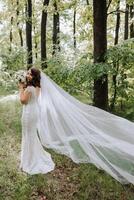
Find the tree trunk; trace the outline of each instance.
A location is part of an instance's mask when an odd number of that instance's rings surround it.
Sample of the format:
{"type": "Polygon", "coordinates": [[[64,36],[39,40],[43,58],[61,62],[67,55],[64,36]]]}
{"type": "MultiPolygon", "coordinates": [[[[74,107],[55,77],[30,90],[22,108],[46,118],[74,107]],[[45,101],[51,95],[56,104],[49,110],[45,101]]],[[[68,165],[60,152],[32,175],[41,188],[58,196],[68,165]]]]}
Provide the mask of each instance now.
{"type": "Polygon", "coordinates": [[[73,22],[73,33],[74,45],[74,49],[76,49],[76,8],[74,8],[73,22]]]}
{"type": "Polygon", "coordinates": [[[26,38],[27,54],[27,68],[29,69],[32,65],[33,61],[32,54],[32,0],[27,0],[26,7],[26,38]]]}
{"type": "Polygon", "coordinates": [[[42,69],[47,68],[47,59],[46,44],[46,33],[47,17],[47,7],[49,4],[49,0],[44,0],[43,4],[44,8],[42,11],[41,27],[41,65],[42,69]]]}
{"type": "Polygon", "coordinates": [[[13,50],[12,49],[12,45],[13,37],[12,29],[13,25],[13,17],[11,17],[11,23],[10,36],[10,46],[9,51],[13,50]]]}
{"type": "Polygon", "coordinates": [[[34,23],[33,26],[33,35],[34,33],[33,37],[34,51],[35,55],[35,59],[39,58],[38,57],[38,40],[37,42],[38,34],[38,30],[36,30],[36,24],[37,26],[36,21],[36,19],[34,19],[38,16],[35,16],[35,9],[33,5],[33,12],[32,10],[34,23]]]}
{"type": "Polygon", "coordinates": [[[18,31],[20,39],[20,43],[22,47],[23,45],[23,40],[22,29],[19,27],[20,23],[18,22],[18,18],[20,13],[19,8],[19,0],[17,0],[16,5],[17,3],[17,8],[16,12],[17,18],[17,23],[18,31]]]}
{"type": "MultiPolygon", "coordinates": [[[[105,62],[104,55],[106,53],[107,49],[107,13],[106,0],[102,0],[100,4],[100,0],[93,0],[93,14],[94,22],[93,26],[94,34],[94,63],[98,63],[105,62]]],[[[104,74],[104,75],[94,81],[94,105],[100,108],[107,110],[108,108],[108,79],[107,74],[104,74]]]]}
{"type": "Polygon", "coordinates": [[[131,22],[130,27],[130,38],[134,38],[134,19],[133,21],[134,15],[134,4],[130,6],[130,18],[131,22]]]}
{"type": "MultiPolygon", "coordinates": [[[[117,93],[117,76],[119,68],[119,63],[114,63],[114,68],[116,68],[116,72],[115,76],[114,74],[112,78],[114,90],[113,95],[113,97],[111,101],[110,108],[111,111],[114,110],[115,104],[117,93]]],[[[116,21],[115,36],[115,38],[114,45],[118,44],[119,39],[119,35],[120,21],[120,11],[119,13],[120,6],[119,8],[120,4],[120,0],[117,2],[117,13],[116,17],[117,15],[116,21]]]]}
{"type": "Polygon", "coordinates": [[[89,0],[86,0],[87,5],[89,5],[89,0]]]}
{"type": "Polygon", "coordinates": [[[60,51],[60,36],[59,38],[60,32],[60,18],[57,6],[57,4],[56,0],[54,0],[53,7],[54,5],[54,9],[53,22],[53,40],[52,38],[53,42],[53,50],[52,54],[55,55],[57,51],[60,51]]]}
{"type": "Polygon", "coordinates": [[[33,28],[34,30],[34,41],[35,55],[36,60],[38,57],[38,53],[37,52],[38,48],[38,44],[37,39],[36,29],[35,24],[33,28]]]}
{"type": "Polygon", "coordinates": [[[20,41],[21,46],[23,47],[23,38],[22,29],[20,28],[17,30],[19,31],[20,41]]]}
{"type": "Polygon", "coordinates": [[[128,39],[128,24],[129,10],[129,6],[126,2],[125,18],[125,22],[124,31],[124,40],[128,39]]]}
{"type": "Polygon", "coordinates": [[[114,45],[118,44],[119,35],[120,21],[120,15],[119,8],[120,10],[119,4],[120,6],[120,0],[118,2],[117,8],[117,12],[116,25],[115,34],[115,38],[114,45]]]}

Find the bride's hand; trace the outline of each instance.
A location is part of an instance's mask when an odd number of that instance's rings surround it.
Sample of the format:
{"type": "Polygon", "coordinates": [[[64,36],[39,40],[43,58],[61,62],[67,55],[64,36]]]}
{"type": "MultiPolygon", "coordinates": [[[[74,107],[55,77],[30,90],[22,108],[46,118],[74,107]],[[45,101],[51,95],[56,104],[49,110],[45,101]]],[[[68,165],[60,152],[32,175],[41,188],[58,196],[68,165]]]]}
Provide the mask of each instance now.
{"type": "Polygon", "coordinates": [[[21,82],[20,81],[18,85],[19,89],[24,89],[25,88],[25,84],[21,82]]]}

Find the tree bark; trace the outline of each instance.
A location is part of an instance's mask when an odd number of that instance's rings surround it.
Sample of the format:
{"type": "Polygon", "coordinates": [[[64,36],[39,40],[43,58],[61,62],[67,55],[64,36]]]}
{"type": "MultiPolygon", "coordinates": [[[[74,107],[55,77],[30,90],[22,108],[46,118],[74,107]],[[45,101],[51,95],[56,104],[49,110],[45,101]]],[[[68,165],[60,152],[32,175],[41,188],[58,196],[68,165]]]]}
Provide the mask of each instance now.
{"type": "Polygon", "coordinates": [[[60,35],[59,37],[60,33],[60,18],[57,6],[57,4],[56,0],[54,0],[53,6],[54,6],[53,22],[53,39],[52,37],[53,43],[53,50],[52,55],[55,55],[57,51],[60,51],[60,35]]]}
{"type": "Polygon", "coordinates": [[[27,0],[26,5],[26,38],[27,54],[27,68],[29,69],[32,65],[33,61],[32,54],[32,0],[27,0]]]}
{"type": "Polygon", "coordinates": [[[35,18],[38,16],[35,16],[35,9],[33,5],[33,12],[32,10],[33,16],[33,22],[34,20],[33,27],[33,35],[34,33],[33,38],[34,49],[35,59],[39,58],[38,57],[38,40],[37,42],[38,34],[38,30],[36,30],[36,24],[37,26],[35,18]]]}
{"type": "Polygon", "coordinates": [[[35,55],[36,60],[38,57],[38,52],[37,54],[38,46],[38,45],[36,33],[36,29],[35,24],[33,28],[34,30],[34,41],[35,55]]]}
{"type": "Polygon", "coordinates": [[[9,51],[12,51],[12,47],[13,35],[12,31],[13,25],[13,17],[11,17],[11,23],[10,36],[10,46],[9,51]]]}
{"type": "Polygon", "coordinates": [[[129,10],[129,6],[126,2],[125,18],[125,22],[124,29],[124,40],[128,39],[128,29],[129,31],[128,26],[129,10]]]}
{"type": "Polygon", "coordinates": [[[41,65],[42,69],[47,68],[47,59],[46,44],[46,33],[47,17],[47,7],[49,4],[49,0],[44,0],[43,5],[44,7],[42,11],[41,27],[41,65]]]}
{"type": "Polygon", "coordinates": [[[120,6],[120,0],[118,2],[117,9],[117,13],[116,17],[117,15],[116,21],[116,25],[115,34],[115,38],[114,45],[118,44],[119,36],[120,20],[120,15],[119,8],[120,10],[119,4],[120,6]]]}
{"type": "Polygon", "coordinates": [[[87,5],[89,5],[89,0],[86,0],[87,5]]]}
{"type": "MultiPolygon", "coordinates": [[[[93,26],[94,36],[94,63],[100,63],[105,62],[104,54],[106,53],[107,49],[107,13],[106,0],[102,0],[100,4],[100,1],[98,0],[93,0],[93,14],[94,22],[93,26]]],[[[94,105],[105,110],[109,109],[108,108],[108,79],[107,74],[104,74],[104,75],[94,81],[94,105]]]]}
{"type": "Polygon", "coordinates": [[[130,6],[130,18],[131,22],[130,27],[130,38],[134,38],[134,20],[133,22],[134,14],[134,4],[130,6]]]}
{"type": "Polygon", "coordinates": [[[74,45],[74,49],[76,49],[76,8],[74,8],[73,22],[73,33],[74,45]]]}
{"type": "Polygon", "coordinates": [[[18,20],[19,14],[20,14],[19,7],[19,0],[17,0],[16,5],[17,3],[17,8],[16,12],[17,18],[17,23],[18,31],[20,39],[20,45],[23,46],[23,39],[22,30],[19,26],[20,24],[18,20]]]}
{"type": "MultiPolygon", "coordinates": [[[[119,68],[119,63],[114,63],[114,68],[116,68],[116,74],[114,74],[112,78],[114,90],[113,95],[113,97],[111,101],[110,108],[111,111],[114,110],[115,104],[117,93],[117,75],[119,68]]],[[[119,39],[119,35],[120,21],[120,11],[119,13],[120,6],[119,8],[120,4],[120,0],[117,2],[117,8],[116,21],[115,36],[114,45],[118,44],[119,39]]]]}

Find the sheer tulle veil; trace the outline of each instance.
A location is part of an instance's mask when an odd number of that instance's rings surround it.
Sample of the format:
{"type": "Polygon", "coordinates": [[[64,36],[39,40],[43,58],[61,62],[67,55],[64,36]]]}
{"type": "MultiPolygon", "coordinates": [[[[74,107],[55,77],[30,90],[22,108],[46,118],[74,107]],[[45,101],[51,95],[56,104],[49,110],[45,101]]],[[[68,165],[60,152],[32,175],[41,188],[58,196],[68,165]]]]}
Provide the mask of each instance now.
{"type": "Polygon", "coordinates": [[[41,71],[41,92],[38,101],[40,112],[40,120],[38,128],[40,140],[43,146],[48,148],[52,148],[55,152],[66,155],[72,159],[76,163],[93,163],[97,167],[104,170],[113,177],[117,180],[123,184],[134,183],[134,123],[130,121],[112,114],[93,106],[88,105],[81,102],[72,96],[55,83],[51,78],[41,71]]]}

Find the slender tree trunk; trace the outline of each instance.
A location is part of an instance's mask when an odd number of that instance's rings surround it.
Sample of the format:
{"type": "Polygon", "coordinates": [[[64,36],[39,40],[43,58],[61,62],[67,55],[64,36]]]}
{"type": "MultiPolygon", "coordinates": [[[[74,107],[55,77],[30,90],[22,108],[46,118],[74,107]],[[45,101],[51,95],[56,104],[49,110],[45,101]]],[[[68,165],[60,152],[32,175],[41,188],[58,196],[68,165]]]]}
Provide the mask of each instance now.
{"type": "Polygon", "coordinates": [[[133,3],[130,7],[130,18],[131,22],[130,27],[130,38],[134,38],[134,19],[133,21],[134,15],[134,5],[133,3]]]}
{"type": "MultiPolygon", "coordinates": [[[[110,108],[111,111],[114,110],[115,104],[117,93],[117,76],[119,68],[119,63],[114,63],[114,68],[116,68],[116,72],[115,76],[114,74],[112,78],[114,90],[113,95],[113,97],[111,101],[110,108]]],[[[120,6],[119,8],[120,4],[120,0],[117,2],[117,12],[116,23],[115,34],[115,38],[114,45],[118,44],[119,39],[119,35],[120,21],[120,11],[119,13],[120,6]]]]}
{"type": "Polygon", "coordinates": [[[119,36],[120,20],[120,12],[119,11],[120,7],[119,9],[120,0],[118,1],[117,12],[116,25],[115,34],[115,38],[114,45],[118,44],[119,36]]]}
{"type": "Polygon", "coordinates": [[[42,11],[41,27],[41,63],[42,69],[47,68],[47,59],[46,44],[46,33],[47,17],[47,7],[49,4],[49,0],[44,0],[43,4],[44,8],[42,11]]]}
{"type": "MultiPolygon", "coordinates": [[[[93,0],[93,13],[94,23],[93,27],[94,33],[94,63],[98,63],[105,62],[104,55],[106,53],[107,49],[107,13],[106,0],[102,0],[100,4],[100,0],[93,0]]],[[[107,110],[108,108],[108,79],[107,74],[104,74],[104,75],[94,81],[94,105],[100,108],[107,110]]]]}
{"type": "Polygon", "coordinates": [[[89,0],[86,0],[87,5],[89,5],[89,0]]]}
{"type": "Polygon", "coordinates": [[[74,49],[76,49],[76,8],[74,8],[73,22],[73,33],[74,45],[74,49]]]}
{"type": "Polygon", "coordinates": [[[35,24],[33,28],[34,30],[34,41],[35,55],[36,60],[38,57],[38,52],[37,54],[38,46],[37,37],[36,33],[36,29],[35,24]]]}
{"type": "MultiPolygon", "coordinates": [[[[35,17],[36,19],[35,12],[35,8],[33,5],[33,12],[32,10],[33,16],[33,22],[34,20],[33,27],[33,31],[34,35],[33,37],[34,49],[35,57],[37,60],[38,56],[38,44],[37,40],[38,34],[36,33],[38,33],[36,29],[36,21],[35,17]]],[[[35,4],[35,1],[33,1],[33,4],[35,4]]]]}
{"type": "Polygon", "coordinates": [[[59,38],[60,32],[60,18],[57,6],[57,4],[56,0],[54,0],[53,7],[54,5],[54,9],[53,22],[53,40],[52,38],[53,42],[53,50],[52,54],[55,55],[57,51],[60,51],[60,36],[59,38]]]}
{"type": "Polygon", "coordinates": [[[128,26],[129,10],[129,6],[126,2],[125,18],[125,22],[124,29],[124,40],[128,39],[128,29],[129,31],[128,26]]]}
{"type": "Polygon", "coordinates": [[[23,47],[23,38],[22,29],[20,28],[17,30],[19,31],[20,41],[21,46],[23,47]]]}
{"type": "Polygon", "coordinates": [[[13,35],[12,31],[13,23],[13,17],[11,17],[11,23],[10,36],[10,46],[9,51],[12,51],[12,47],[13,35]]]}
{"type": "Polygon", "coordinates": [[[33,61],[32,54],[32,0],[27,0],[26,7],[26,38],[27,54],[27,68],[29,69],[32,65],[33,61]]]}
{"type": "Polygon", "coordinates": [[[18,22],[18,18],[20,13],[19,8],[19,0],[17,0],[16,4],[17,2],[17,8],[16,12],[17,18],[17,23],[18,31],[20,39],[20,43],[22,47],[23,45],[23,40],[22,29],[19,27],[20,23],[18,22]]]}

